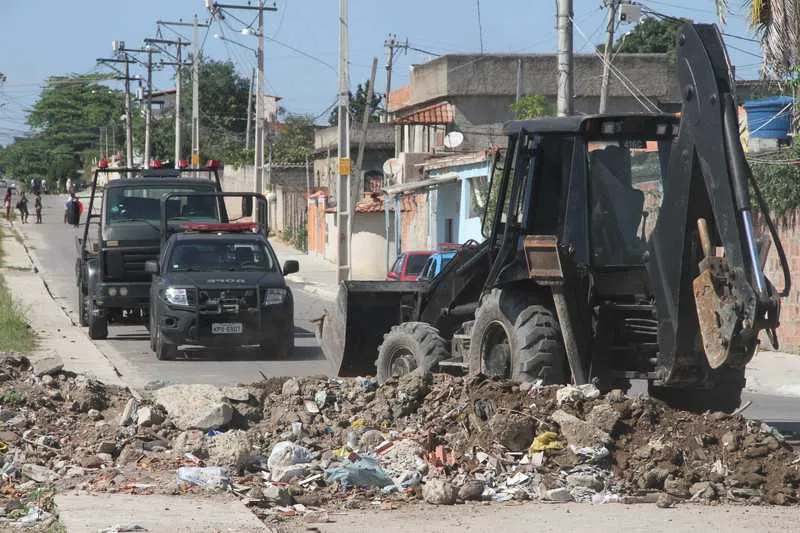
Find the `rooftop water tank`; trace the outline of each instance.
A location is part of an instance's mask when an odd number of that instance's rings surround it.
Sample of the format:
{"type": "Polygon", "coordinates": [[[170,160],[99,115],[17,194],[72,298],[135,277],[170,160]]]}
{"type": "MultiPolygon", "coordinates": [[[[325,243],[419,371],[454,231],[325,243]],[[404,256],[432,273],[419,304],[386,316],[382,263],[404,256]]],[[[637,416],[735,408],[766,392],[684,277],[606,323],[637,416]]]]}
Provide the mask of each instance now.
{"type": "Polygon", "coordinates": [[[750,137],[771,139],[788,140],[791,127],[792,108],[793,98],[786,96],[778,96],[763,99],[745,102],[743,106],[747,113],[748,129],[750,137]]]}

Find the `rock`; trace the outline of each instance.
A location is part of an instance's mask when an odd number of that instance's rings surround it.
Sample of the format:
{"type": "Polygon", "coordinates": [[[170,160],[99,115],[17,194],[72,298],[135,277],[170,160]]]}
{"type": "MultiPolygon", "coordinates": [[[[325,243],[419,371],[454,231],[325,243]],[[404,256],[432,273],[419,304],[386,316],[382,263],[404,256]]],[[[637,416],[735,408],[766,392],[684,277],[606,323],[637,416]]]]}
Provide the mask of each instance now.
{"type": "Polygon", "coordinates": [[[42,358],[33,360],[32,365],[34,374],[38,377],[46,376],[51,376],[58,373],[62,370],[64,365],[60,358],[53,356],[47,356],[42,358]]]}
{"type": "Polygon", "coordinates": [[[767,456],[769,452],[769,448],[766,446],[756,446],[749,448],[745,449],[744,454],[745,458],[758,458],[767,456]]]}
{"type": "Polygon", "coordinates": [[[104,385],[98,381],[83,375],[77,375],[74,380],[73,386],[68,393],[68,399],[71,400],[70,410],[79,413],[85,413],[92,409],[103,411],[108,405],[108,399],[104,385]]]}
{"type": "Polygon", "coordinates": [[[96,421],[104,419],[102,414],[99,410],[95,409],[90,409],[87,413],[87,417],[91,420],[96,421]]]}
{"type": "Polygon", "coordinates": [[[157,406],[142,406],[137,413],[137,427],[149,427],[163,423],[165,419],[165,412],[157,406]]]}
{"type": "Polygon", "coordinates": [[[728,451],[733,452],[739,450],[739,445],[737,436],[733,432],[729,431],[722,436],[721,441],[722,446],[728,451]]]}
{"type": "Polygon", "coordinates": [[[191,453],[196,455],[205,456],[208,451],[208,445],[206,437],[202,431],[196,430],[182,431],[173,441],[172,446],[173,450],[178,454],[191,453]]]}
{"type": "Polygon", "coordinates": [[[308,464],[298,464],[296,465],[292,465],[278,470],[272,473],[272,481],[283,483],[288,483],[308,477],[310,472],[308,464]]]}
{"type": "Polygon", "coordinates": [[[119,422],[119,426],[126,426],[132,423],[134,418],[135,413],[137,409],[138,403],[135,398],[130,398],[126,404],[121,414],[119,422]]]}
{"type": "Polygon", "coordinates": [[[250,392],[247,388],[243,387],[227,387],[222,389],[222,393],[223,397],[229,400],[236,402],[248,402],[251,398],[250,392]]]}
{"type": "Polygon", "coordinates": [[[225,399],[219,389],[210,385],[193,385],[180,384],[164,387],[153,392],[154,400],[165,408],[170,419],[179,430],[198,429],[204,431],[223,428],[230,422],[233,415],[233,408],[225,399]]]}
{"type": "Polygon", "coordinates": [[[536,432],[536,422],[530,417],[515,413],[501,412],[494,415],[489,422],[489,428],[495,440],[513,452],[524,451],[530,447],[536,432]]]}
{"type": "Polygon", "coordinates": [[[284,383],[282,387],[282,396],[296,396],[300,394],[300,386],[298,380],[292,378],[288,378],[284,383]]]}
{"type": "Polygon", "coordinates": [[[263,498],[269,501],[274,502],[280,505],[285,506],[291,505],[292,501],[292,496],[287,488],[270,484],[262,489],[263,498]]]}
{"type": "Polygon", "coordinates": [[[138,462],[144,455],[141,449],[136,449],[132,446],[126,446],[120,453],[118,457],[116,462],[118,466],[123,466],[134,463],[138,462]]]}
{"type": "Polygon", "coordinates": [[[565,403],[573,403],[582,399],[583,399],[583,395],[580,390],[576,387],[572,385],[568,385],[561,388],[556,391],[556,401],[559,406],[565,403]]]}
{"type": "Polygon", "coordinates": [[[612,389],[606,396],[606,401],[609,403],[621,403],[626,400],[624,391],[621,389],[612,389]]]}
{"type": "Polygon", "coordinates": [[[246,428],[249,423],[257,423],[261,421],[263,417],[262,408],[259,406],[241,402],[234,405],[234,421],[236,426],[239,427],[246,428]]]}
{"type": "Polygon", "coordinates": [[[55,378],[53,376],[49,375],[45,375],[41,377],[41,381],[43,385],[48,386],[49,386],[55,382],[55,378]]]}
{"type": "Polygon", "coordinates": [[[692,484],[689,490],[692,497],[696,499],[710,500],[715,498],[716,492],[713,486],[710,482],[699,482],[692,484]]]}
{"type": "Polygon", "coordinates": [[[105,464],[105,463],[109,463],[109,464],[113,462],[113,458],[111,454],[105,453],[96,453],[97,457],[105,464]]]}
{"type": "Polygon", "coordinates": [[[765,443],[769,451],[774,451],[778,450],[781,446],[781,445],[775,437],[771,436],[769,436],[765,441],[765,443]]]}
{"type": "Polygon", "coordinates": [[[688,484],[684,479],[676,479],[670,476],[664,481],[664,489],[666,493],[678,498],[685,499],[689,498],[691,496],[688,484]]]}
{"type": "Polygon", "coordinates": [[[457,492],[451,483],[444,479],[438,478],[430,478],[425,484],[422,491],[423,499],[428,503],[435,505],[452,505],[456,502],[457,496],[457,492]]]}
{"type": "Polygon", "coordinates": [[[562,434],[566,439],[569,444],[578,447],[592,447],[601,444],[605,445],[611,442],[611,438],[609,434],[578,418],[560,409],[551,414],[551,419],[558,424],[562,434]]]}
{"type": "Polygon", "coordinates": [[[93,455],[89,456],[83,457],[78,461],[82,468],[91,469],[96,469],[100,468],[103,464],[103,460],[97,455],[93,455]]]}
{"type": "Polygon", "coordinates": [[[116,443],[109,441],[105,441],[100,443],[98,447],[98,453],[110,454],[113,455],[116,451],[116,443]]]}
{"type": "Polygon", "coordinates": [[[257,486],[252,486],[248,491],[246,496],[250,499],[255,500],[260,500],[264,498],[264,494],[262,489],[257,486]]]}
{"type": "Polygon", "coordinates": [[[578,487],[584,487],[599,492],[603,490],[604,486],[603,481],[594,475],[583,473],[573,473],[566,476],[567,488],[578,487]]]}
{"type": "Polygon", "coordinates": [[[27,463],[22,465],[22,475],[38,483],[47,483],[55,481],[58,477],[57,473],[45,467],[31,463],[27,463]]]}
{"type": "Polygon", "coordinates": [[[670,508],[674,506],[675,502],[674,498],[670,495],[666,493],[660,493],[655,505],[659,508],[670,508]]]}
{"type": "Polygon", "coordinates": [[[664,488],[664,484],[670,472],[664,468],[653,468],[645,473],[645,474],[639,481],[641,488],[646,489],[656,489],[660,490],[664,488]]]}
{"type": "Polygon", "coordinates": [[[362,450],[373,450],[379,445],[386,440],[382,432],[375,430],[371,429],[366,431],[360,436],[359,441],[359,448],[362,450]]]}
{"type": "Polygon", "coordinates": [[[253,445],[250,435],[246,432],[242,430],[231,430],[208,439],[208,464],[225,467],[235,470],[240,471],[248,464],[249,460],[253,454],[253,445]]]}
{"type": "Polygon", "coordinates": [[[562,488],[557,488],[546,490],[543,498],[548,501],[565,502],[569,502],[573,499],[571,494],[567,488],[561,487],[562,488]]]}
{"type": "Polygon", "coordinates": [[[20,441],[20,436],[16,433],[12,431],[6,431],[0,431],[0,440],[9,444],[15,444],[20,441]]]}
{"type": "Polygon", "coordinates": [[[458,493],[458,499],[465,501],[474,501],[482,499],[482,495],[485,489],[485,483],[478,480],[469,480],[460,487],[458,493]]]}
{"type": "Polygon", "coordinates": [[[605,404],[601,403],[594,406],[586,418],[586,422],[605,432],[609,433],[613,432],[620,418],[620,413],[613,407],[609,404],[605,404]]]}
{"type": "Polygon", "coordinates": [[[85,475],[85,471],[83,467],[75,466],[71,466],[73,467],[68,468],[63,477],[66,479],[70,478],[81,477],[85,475]]]}

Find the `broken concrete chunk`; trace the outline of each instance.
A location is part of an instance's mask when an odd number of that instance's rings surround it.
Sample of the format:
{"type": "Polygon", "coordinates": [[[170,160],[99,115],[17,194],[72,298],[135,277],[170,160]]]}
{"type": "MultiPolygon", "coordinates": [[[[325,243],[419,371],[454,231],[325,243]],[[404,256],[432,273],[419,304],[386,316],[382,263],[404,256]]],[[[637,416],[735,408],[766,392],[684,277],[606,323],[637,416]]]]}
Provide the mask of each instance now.
{"type": "Polygon", "coordinates": [[[253,454],[253,443],[250,434],[242,430],[233,430],[208,438],[208,464],[226,467],[234,470],[241,471],[248,463],[253,454]]]}
{"type": "Polygon", "coordinates": [[[457,492],[451,483],[444,479],[438,478],[432,478],[427,481],[423,487],[423,499],[428,503],[435,505],[452,505],[456,502],[457,496],[457,492]]]}
{"type": "Polygon", "coordinates": [[[566,439],[568,444],[578,447],[592,447],[600,444],[604,445],[611,442],[611,438],[609,434],[578,418],[560,409],[551,414],[551,419],[559,425],[562,434],[566,439]]]}
{"type": "Polygon", "coordinates": [[[469,480],[460,487],[458,493],[458,499],[465,501],[481,500],[485,487],[485,483],[478,480],[469,480]]]}
{"type": "Polygon", "coordinates": [[[45,467],[35,464],[27,463],[22,465],[22,475],[38,483],[47,483],[55,481],[58,477],[57,473],[45,467]]]}
{"type": "Polygon", "coordinates": [[[60,372],[63,368],[63,363],[59,357],[55,356],[46,356],[46,357],[35,359],[31,362],[33,367],[34,374],[38,377],[47,376],[51,376],[60,372]]]}
{"type": "Polygon", "coordinates": [[[603,403],[594,406],[587,416],[586,422],[605,432],[609,433],[613,432],[620,418],[620,413],[609,404],[601,404],[603,403]]]}
{"type": "Polygon", "coordinates": [[[288,378],[284,383],[282,387],[282,396],[296,396],[300,394],[300,386],[298,380],[292,378],[288,378]]]}
{"type": "Polygon", "coordinates": [[[565,502],[572,501],[572,496],[570,492],[567,488],[562,487],[560,488],[556,488],[545,491],[543,498],[548,501],[565,502]]]}
{"type": "Polygon", "coordinates": [[[567,487],[571,488],[574,487],[581,487],[588,488],[596,492],[602,491],[604,487],[604,482],[595,475],[584,473],[573,473],[566,476],[567,487]]]}
{"type": "Polygon", "coordinates": [[[154,400],[165,408],[170,419],[178,429],[184,430],[189,429],[207,430],[223,428],[229,424],[233,415],[233,408],[227,401],[219,389],[210,385],[191,385],[179,384],[165,387],[153,392],[154,400]]]}
{"type": "Polygon", "coordinates": [[[149,427],[163,423],[165,419],[165,412],[157,406],[143,406],[138,410],[137,417],[137,427],[149,427]]]}

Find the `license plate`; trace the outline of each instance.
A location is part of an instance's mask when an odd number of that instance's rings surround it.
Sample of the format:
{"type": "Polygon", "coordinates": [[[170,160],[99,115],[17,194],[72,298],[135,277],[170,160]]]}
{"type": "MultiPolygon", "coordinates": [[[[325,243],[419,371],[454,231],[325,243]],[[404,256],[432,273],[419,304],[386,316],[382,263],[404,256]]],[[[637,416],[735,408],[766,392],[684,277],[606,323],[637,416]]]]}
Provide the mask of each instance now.
{"type": "Polygon", "coordinates": [[[243,327],[242,323],[212,323],[211,330],[212,334],[239,334],[243,332],[243,327]]]}

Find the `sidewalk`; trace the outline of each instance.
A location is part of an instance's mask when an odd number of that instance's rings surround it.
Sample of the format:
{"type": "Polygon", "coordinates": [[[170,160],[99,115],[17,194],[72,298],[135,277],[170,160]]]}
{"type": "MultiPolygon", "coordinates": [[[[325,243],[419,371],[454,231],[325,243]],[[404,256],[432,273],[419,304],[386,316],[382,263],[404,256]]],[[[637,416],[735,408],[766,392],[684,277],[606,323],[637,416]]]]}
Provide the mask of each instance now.
{"type": "Polygon", "coordinates": [[[337,273],[335,265],[321,258],[309,255],[294,248],[290,245],[272,237],[270,242],[281,263],[287,260],[297,260],[300,265],[300,272],[287,276],[287,280],[299,289],[317,296],[325,300],[334,301],[338,292],[337,273]]]}

